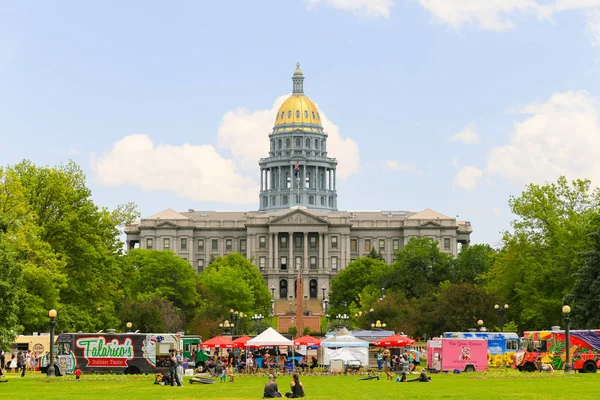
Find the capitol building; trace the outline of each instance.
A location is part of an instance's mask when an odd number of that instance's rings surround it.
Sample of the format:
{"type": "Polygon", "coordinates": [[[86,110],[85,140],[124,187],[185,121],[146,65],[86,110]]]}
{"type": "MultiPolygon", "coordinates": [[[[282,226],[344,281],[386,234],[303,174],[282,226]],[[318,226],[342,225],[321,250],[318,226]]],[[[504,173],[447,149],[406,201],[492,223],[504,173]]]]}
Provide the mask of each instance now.
{"type": "Polygon", "coordinates": [[[304,76],[298,65],[292,76],[293,92],[274,116],[273,131],[269,134],[270,146],[258,162],[260,174],[260,188],[258,210],[243,212],[189,210],[184,212],[178,212],[168,209],[144,218],[128,226],[125,231],[128,248],[170,250],[190,262],[200,273],[212,258],[234,252],[242,253],[257,267],[274,293],[274,297],[281,300],[295,297],[295,283],[298,268],[302,268],[303,280],[303,293],[311,299],[322,300],[332,278],[352,261],[367,255],[374,249],[379,252],[387,263],[393,262],[395,252],[403,247],[412,237],[428,237],[438,243],[440,251],[453,255],[457,254],[459,244],[469,244],[472,229],[471,224],[426,208],[417,212],[403,211],[339,211],[336,184],[337,161],[328,152],[327,135],[322,126],[319,111],[311,99],[304,94],[304,76]]]}

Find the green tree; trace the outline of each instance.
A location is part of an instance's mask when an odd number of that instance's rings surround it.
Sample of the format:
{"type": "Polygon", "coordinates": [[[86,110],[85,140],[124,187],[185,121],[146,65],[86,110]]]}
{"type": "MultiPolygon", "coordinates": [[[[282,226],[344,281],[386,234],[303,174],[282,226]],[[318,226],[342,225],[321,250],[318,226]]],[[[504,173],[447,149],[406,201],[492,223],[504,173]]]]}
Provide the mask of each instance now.
{"type": "Polygon", "coordinates": [[[490,246],[486,244],[475,244],[477,245],[463,246],[454,261],[454,272],[455,274],[454,281],[466,283],[475,283],[480,281],[484,274],[488,272],[494,263],[496,256],[496,251],[490,246]]]}
{"type": "Polygon", "coordinates": [[[387,266],[383,261],[369,257],[363,257],[351,262],[350,262],[346,268],[340,271],[338,275],[332,279],[329,296],[330,314],[345,313],[349,313],[353,314],[353,310],[358,308],[361,304],[368,303],[365,301],[361,301],[361,293],[364,297],[376,291],[379,293],[379,288],[383,278],[383,275],[387,266]]]}
{"type": "Polygon", "coordinates": [[[435,291],[441,282],[451,279],[453,274],[452,267],[452,256],[440,252],[438,243],[426,237],[420,238],[411,238],[405,246],[396,253],[396,261],[391,265],[386,278],[387,288],[398,291],[408,299],[424,297],[435,291]]]}
{"type": "Polygon", "coordinates": [[[384,258],[382,254],[373,247],[372,246],[370,253],[366,256],[372,259],[384,261],[384,258]]]}

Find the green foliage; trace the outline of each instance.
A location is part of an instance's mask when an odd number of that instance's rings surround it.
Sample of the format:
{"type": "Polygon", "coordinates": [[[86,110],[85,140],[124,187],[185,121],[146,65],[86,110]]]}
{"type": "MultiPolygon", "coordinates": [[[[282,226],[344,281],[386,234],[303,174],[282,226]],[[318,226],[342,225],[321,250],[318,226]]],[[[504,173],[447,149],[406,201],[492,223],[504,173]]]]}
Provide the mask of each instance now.
{"type": "Polygon", "coordinates": [[[478,283],[482,276],[490,270],[495,261],[497,251],[488,245],[486,244],[474,244],[476,245],[464,246],[463,245],[454,262],[454,279],[456,282],[471,283],[478,283]]]}
{"type": "Polygon", "coordinates": [[[291,337],[296,337],[297,335],[297,328],[294,326],[290,326],[288,329],[287,333],[291,335],[293,336],[291,337]]]}
{"type": "Polygon", "coordinates": [[[372,246],[370,253],[366,256],[372,259],[383,261],[384,261],[384,258],[382,254],[373,247],[372,246]]]}
{"type": "Polygon", "coordinates": [[[309,335],[311,332],[311,328],[307,326],[303,329],[303,336],[309,335]]]}

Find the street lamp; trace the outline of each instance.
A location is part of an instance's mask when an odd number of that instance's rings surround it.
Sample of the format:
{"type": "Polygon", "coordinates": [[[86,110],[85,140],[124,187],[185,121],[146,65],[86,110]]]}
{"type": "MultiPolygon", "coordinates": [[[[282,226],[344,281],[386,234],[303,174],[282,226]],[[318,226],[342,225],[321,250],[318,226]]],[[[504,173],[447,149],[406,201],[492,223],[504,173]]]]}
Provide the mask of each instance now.
{"type": "Polygon", "coordinates": [[[479,328],[479,330],[483,332],[485,328],[483,327],[484,323],[484,321],[480,319],[477,322],[477,324],[479,328]]]}
{"type": "Polygon", "coordinates": [[[345,321],[347,321],[350,317],[346,314],[337,314],[336,319],[340,321],[340,325],[343,327],[345,326],[345,321]]]}
{"type": "Polygon", "coordinates": [[[127,322],[126,325],[128,332],[131,332],[132,324],[131,322],[127,322]]]}
{"type": "Polygon", "coordinates": [[[231,334],[232,333],[234,328],[235,328],[235,324],[233,323],[231,323],[227,320],[226,320],[218,325],[222,330],[223,328],[223,331],[224,335],[226,331],[230,330],[231,334]]]}
{"type": "Polygon", "coordinates": [[[327,317],[328,311],[328,302],[329,302],[328,298],[325,298],[324,301],[325,308],[324,311],[325,316],[327,317]]]}
{"type": "Polygon", "coordinates": [[[255,313],[251,318],[253,319],[251,320],[258,321],[259,323],[259,328],[257,331],[257,336],[262,330],[262,321],[264,318],[265,317],[261,314],[257,314],[255,313]]]}
{"type": "Polygon", "coordinates": [[[377,322],[371,324],[371,325],[372,330],[378,330],[385,329],[387,325],[386,323],[383,323],[379,320],[375,321],[377,322]]]}
{"type": "Polygon", "coordinates": [[[326,286],[324,285],[321,286],[322,294],[322,298],[325,299],[325,294],[326,286]]]}
{"type": "Polygon", "coordinates": [[[54,354],[54,337],[55,319],[57,315],[57,310],[51,309],[48,313],[50,320],[50,347],[49,362],[47,370],[47,377],[51,378],[55,377],[54,354]]]}
{"type": "Polygon", "coordinates": [[[504,319],[504,315],[509,308],[509,306],[508,304],[504,304],[504,306],[502,307],[497,304],[495,304],[494,309],[499,313],[500,317],[500,332],[503,332],[504,319]]]}
{"type": "Polygon", "coordinates": [[[271,316],[275,316],[275,299],[272,298],[271,301],[271,316]]]}
{"type": "Polygon", "coordinates": [[[565,332],[565,351],[566,355],[565,362],[565,373],[571,373],[570,345],[570,315],[571,309],[569,305],[563,305],[562,310],[564,317],[566,327],[565,332]]]}
{"type": "Polygon", "coordinates": [[[373,323],[373,317],[374,309],[372,308],[369,309],[370,320],[370,324],[372,327],[373,323]]]}
{"type": "Polygon", "coordinates": [[[273,284],[270,288],[272,294],[272,298],[274,298],[274,292],[276,288],[273,284]]]}

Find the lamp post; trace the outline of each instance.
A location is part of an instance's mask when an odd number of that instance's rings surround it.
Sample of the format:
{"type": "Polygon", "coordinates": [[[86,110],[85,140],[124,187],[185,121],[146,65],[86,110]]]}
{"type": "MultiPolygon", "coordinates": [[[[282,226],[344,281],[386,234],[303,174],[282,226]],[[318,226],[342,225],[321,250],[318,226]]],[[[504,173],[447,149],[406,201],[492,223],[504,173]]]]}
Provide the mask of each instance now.
{"type": "Polygon", "coordinates": [[[274,298],[274,293],[276,288],[273,284],[270,288],[272,294],[272,298],[274,298]]]}
{"type": "Polygon", "coordinates": [[[508,304],[504,304],[504,306],[502,307],[497,304],[495,304],[494,309],[499,313],[500,319],[500,332],[503,332],[504,319],[504,315],[509,308],[509,306],[508,304]]]}
{"type": "Polygon", "coordinates": [[[484,322],[484,321],[480,319],[477,321],[477,325],[480,331],[483,331],[484,327],[483,328],[484,322]]]}
{"type": "Polygon", "coordinates": [[[346,314],[337,314],[336,319],[340,321],[340,325],[343,327],[345,327],[345,321],[347,321],[350,317],[346,314]]]}
{"type": "Polygon", "coordinates": [[[261,314],[257,314],[255,313],[251,318],[253,319],[251,320],[258,321],[259,323],[259,328],[257,331],[257,336],[262,330],[262,321],[264,318],[265,317],[261,314]]]}
{"type": "Polygon", "coordinates": [[[382,323],[380,320],[375,321],[377,322],[371,324],[371,329],[374,330],[381,330],[386,328],[387,324],[386,323],[382,323]]]}
{"type": "Polygon", "coordinates": [[[224,334],[229,330],[232,335],[233,332],[234,327],[235,329],[235,324],[233,323],[231,323],[227,320],[226,320],[218,325],[223,330],[223,334],[224,334]]]}
{"type": "Polygon", "coordinates": [[[126,325],[128,334],[129,333],[131,332],[132,324],[131,322],[127,322],[126,325]]]}
{"type": "Polygon", "coordinates": [[[275,316],[275,299],[271,299],[271,316],[275,316]]]}
{"type": "Polygon", "coordinates": [[[326,287],[327,286],[323,285],[321,287],[322,292],[322,296],[323,300],[325,299],[325,295],[326,287]]]}
{"type": "Polygon", "coordinates": [[[54,337],[55,319],[57,315],[57,310],[51,309],[48,313],[50,320],[50,345],[49,362],[47,370],[47,375],[50,379],[55,377],[54,354],[54,337]]]}
{"type": "Polygon", "coordinates": [[[371,308],[369,310],[370,321],[370,325],[373,326],[373,316],[374,310],[375,309],[371,308]]]}
{"type": "Polygon", "coordinates": [[[324,301],[325,308],[324,311],[326,317],[327,317],[328,311],[328,302],[329,302],[328,298],[325,298],[324,301]]]}
{"type": "Polygon", "coordinates": [[[571,373],[570,345],[570,315],[571,309],[569,305],[563,305],[562,310],[564,317],[566,327],[565,332],[565,356],[566,354],[565,363],[565,373],[571,373]]]}

